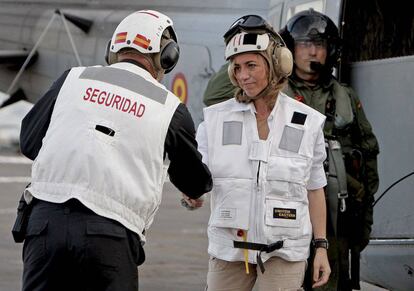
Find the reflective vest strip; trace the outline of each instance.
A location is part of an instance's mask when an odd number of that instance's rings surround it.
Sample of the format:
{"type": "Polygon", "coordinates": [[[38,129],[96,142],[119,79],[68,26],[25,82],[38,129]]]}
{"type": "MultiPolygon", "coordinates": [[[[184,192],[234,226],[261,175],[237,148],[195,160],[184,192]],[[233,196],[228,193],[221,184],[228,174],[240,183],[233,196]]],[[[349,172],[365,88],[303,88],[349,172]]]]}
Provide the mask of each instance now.
{"type": "Polygon", "coordinates": [[[127,89],[161,104],[165,104],[168,92],[163,89],[158,87],[144,78],[128,71],[115,68],[107,67],[90,67],[85,69],[82,73],[79,78],[82,79],[87,79],[100,81],[104,82],[127,89]]]}

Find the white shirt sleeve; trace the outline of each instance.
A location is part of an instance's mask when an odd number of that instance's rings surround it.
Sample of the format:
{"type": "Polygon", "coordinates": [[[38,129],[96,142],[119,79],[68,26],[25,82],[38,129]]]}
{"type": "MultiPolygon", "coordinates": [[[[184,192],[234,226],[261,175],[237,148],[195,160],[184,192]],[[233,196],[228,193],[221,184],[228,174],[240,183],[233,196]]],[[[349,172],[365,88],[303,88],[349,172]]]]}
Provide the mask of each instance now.
{"type": "Polygon", "coordinates": [[[325,142],[323,133],[322,128],[319,132],[316,143],[315,143],[313,159],[312,160],[312,164],[310,176],[307,186],[307,190],[314,190],[325,187],[327,183],[326,176],[324,169],[323,164],[325,160],[327,155],[326,154],[325,142]]]}
{"type": "Polygon", "coordinates": [[[202,155],[202,162],[208,166],[208,146],[207,133],[205,123],[204,121],[199,124],[196,134],[196,138],[198,145],[198,150],[202,155]]]}

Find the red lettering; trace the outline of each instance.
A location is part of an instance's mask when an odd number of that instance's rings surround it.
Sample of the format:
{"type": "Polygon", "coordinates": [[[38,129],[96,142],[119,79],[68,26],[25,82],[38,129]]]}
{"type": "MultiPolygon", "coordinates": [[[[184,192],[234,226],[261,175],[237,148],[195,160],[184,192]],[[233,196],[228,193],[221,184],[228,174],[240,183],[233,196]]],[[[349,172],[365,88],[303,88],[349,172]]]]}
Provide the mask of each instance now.
{"type": "Polygon", "coordinates": [[[85,91],[83,96],[83,100],[93,102],[91,103],[96,103],[100,105],[104,105],[107,107],[111,107],[115,109],[126,113],[131,114],[139,118],[143,116],[146,108],[144,104],[140,104],[136,101],[134,101],[126,97],[121,96],[107,91],[102,91],[96,88],[88,87],[85,91]]]}
{"type": "Polygon", "coordinates": [[[119,110],[122,110],[123,106],[125,102],[126,98],[125,98],[121,96],[122,100],[120,106],[119,105],[119,110]]]}
{"type": "Polygon", "coordinates": [[[112,93],[108,94],[106,101],[105,99],[105,106],[109,107],[111,104],[113,100],[115,95],[114,93],[112,93]],[[111,98],[109,98],[109,95],[110,95],[111,95],[111,98]]]}
{"type": "Polygon", "coordinates": [[[100,91],[99,89],[94,89],[92,95],[90,99],[90,103],[91,102],[95,103],[96,102],[96,98],[93,97],[97,97],[97,96],[100,91]]]}
{"type": "Polygon", "coordinates": [[[141,104],[140,104],[138,108],[138,110],[136,115],[137,117],[141,117],[144,113],[145,109],[145,105],[141,104]]]}
{"type": "Polygon", "coordinates": [[[105,98],[107,94],[106,91],[101,91],[98,96],[98,104],[103,104],[105,102],[105,98]]]}
{"type": "Polygon", "coordinates": [[[116,103],[116,109],[120,109],[118,107],[119,102],[121,101],[122,97],[118,95],[116,95],[114,99],[114,101],[112,105],[113,108],[116,103]]]}
{"type": "Polygon", "coordinates": [[[83,96],[83,98],[86,102],[90,97],[90,95],[92,88],[91,87],[87,88],[85,92],[87,94],[83,96]]]}
{"type": "Polygon", "coordinates": [[[124,105],[123,103],[122,110],[123,112],[127,112],[130,107],[131,103],[130,99],[125,98],[124,105]]]}
{"type": "Polygon", "coordinates": [[[128,112],[129,113],[133,112],[134,115],[138,114],[137,113],[137,102],[134,102],[131,108],[128,112]]]}

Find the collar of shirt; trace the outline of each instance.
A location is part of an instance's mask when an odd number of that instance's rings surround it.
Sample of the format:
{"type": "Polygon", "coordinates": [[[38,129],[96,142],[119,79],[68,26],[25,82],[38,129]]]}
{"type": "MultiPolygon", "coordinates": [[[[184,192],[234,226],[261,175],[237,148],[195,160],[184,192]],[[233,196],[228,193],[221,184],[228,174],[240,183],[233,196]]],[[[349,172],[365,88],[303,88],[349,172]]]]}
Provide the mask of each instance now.
{"type": "MultiPolygon", "coordinates": [[[[257,112],[253,102],[247,103],[238,102],[237,100],[233,98],[232,101],[233,101],[233,105],[230,111],[233,112],[239,112],[246,111],[250,111],[252,115],[255,115],[256,113],[257,112]]],[[[281,94],[279,94],[274,107],[271,112],[268,118],[268,120],[272,120],[274,117],[277,105],[279,103],[280,95],[281,94]]]]}

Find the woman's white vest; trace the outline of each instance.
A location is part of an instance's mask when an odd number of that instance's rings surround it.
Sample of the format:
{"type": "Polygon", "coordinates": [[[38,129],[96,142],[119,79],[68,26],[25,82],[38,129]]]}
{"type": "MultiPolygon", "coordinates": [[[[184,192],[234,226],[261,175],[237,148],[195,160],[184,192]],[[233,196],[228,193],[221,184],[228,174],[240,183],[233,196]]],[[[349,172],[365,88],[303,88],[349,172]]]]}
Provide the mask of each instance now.
{"type": "Polygon", "coordinates": [[[30,201],[30,195],[46,201],[60,203],[72,198],[77,198],[85,205],[99,215],[113,219],[140,235],[141,239],[145,241],[143,231],[149,227],[158,208],[161,200],[162,187],[166,176],[167,165],[163,160],[165,139],[171,119],[179,103],[179,99],[160,84],[146,71],[130,63],[118,63],[108,67],[80,67],[71,69],[58,95],[49,126],[40,151],[32,166],[32,182],[26,193],[26,199],[30,201]]]}
{"type": "MultiPolygon", "coordinates": [[[[233,248],[233,241],[244,241],[240,229],[247,233],[247,242],[269,244],[282,240],[284,243],[282,248],[268,254],[262,254],[263,261],[273,256],[278,256],[290,261],[307,260],[312,231],[308,207],[307,189],[312,189],[311,172],[318,171],[319,181],[315,182],[320,188],[327,184],[322,164],[325,157],[325,150],[322,130],[325,117],[311,108],[281,93],[278,97],[269,122],[270,134],[266,141],[259,139],[253,104],[240,104],[233,99],[204,109],[205,125],[208,143],[208,164],[213,176],[214,186],[211,198],[211,213],[208,230],[209,242],[209,254],[227,261],[244,261],[243,249],[233,248]],[[315,149],[319,152],[318,165],[313,164],[315,149]]],[[[249,250],[249,262],[256,263],[257,251],[249,250]]]]}

